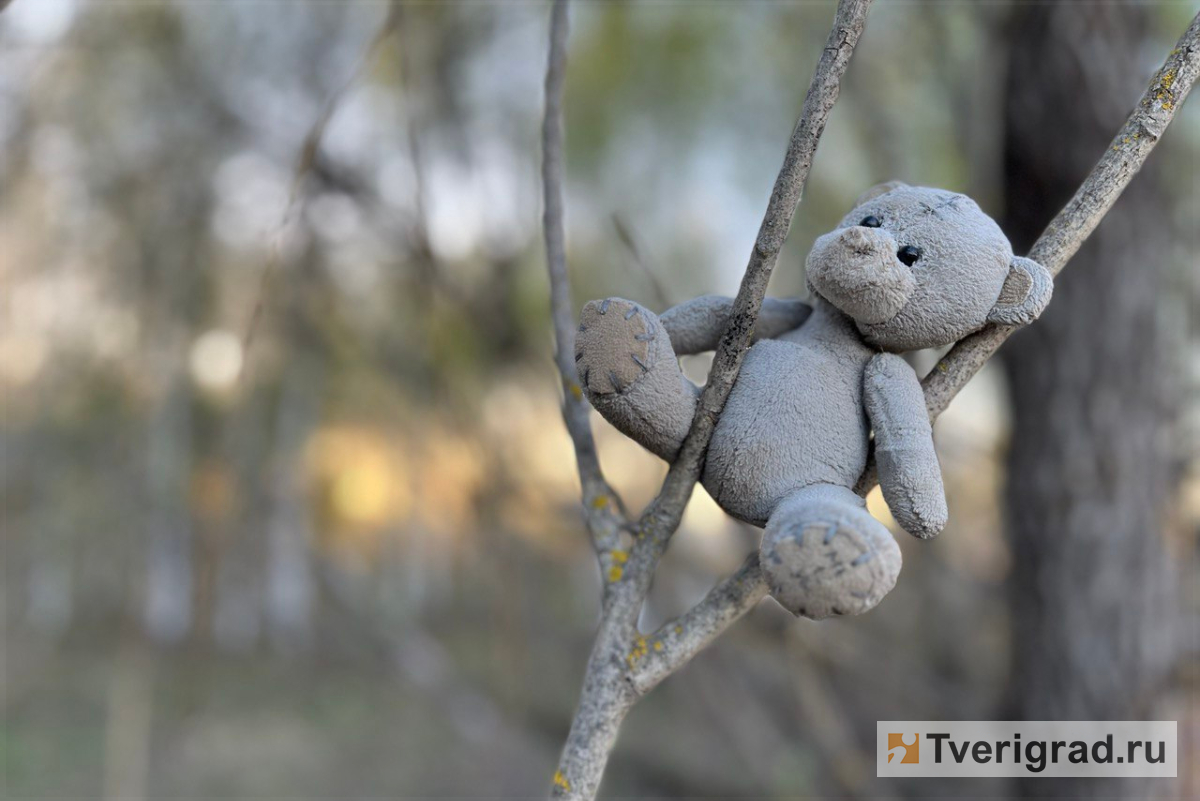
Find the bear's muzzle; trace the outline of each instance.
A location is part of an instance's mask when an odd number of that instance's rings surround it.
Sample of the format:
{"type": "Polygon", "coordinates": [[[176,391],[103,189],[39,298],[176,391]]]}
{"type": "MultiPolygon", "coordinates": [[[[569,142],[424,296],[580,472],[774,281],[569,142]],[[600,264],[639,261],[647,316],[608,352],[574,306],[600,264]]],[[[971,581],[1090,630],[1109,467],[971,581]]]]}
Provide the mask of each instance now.
{"type": "Polygon", "coordinates": [[[892,319],[906,304],[916,285],[912,270],[897,258],[898,244],[889,233],[879,228],[853,226],[828,233],[817,239],[807,261],[807,278],[812,290],[858,322],[866,324],[879,324],[892,319]]]}

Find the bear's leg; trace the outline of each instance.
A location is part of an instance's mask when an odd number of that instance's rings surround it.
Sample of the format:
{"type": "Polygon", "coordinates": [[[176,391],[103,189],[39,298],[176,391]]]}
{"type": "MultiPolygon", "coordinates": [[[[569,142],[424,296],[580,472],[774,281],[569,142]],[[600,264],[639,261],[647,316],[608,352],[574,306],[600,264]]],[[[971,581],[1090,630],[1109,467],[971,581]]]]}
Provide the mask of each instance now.
{"type": "Polygon", "coordinates": [[[848,488],[824,484],[806,487],[791,494],[776,507],[767,524],[760,548],[760,563],[776,600],[794,614],[815,619],[844,614],[860,614],[874,607],[894,586],[901,566],[901,554],[894,539],[886,527],[870,515],[862,498],[848,488]]]}
{"type": "Polygon", "coordinates": [[[674,459],[689,429],[695,409],[698,391],[683,375],[665,329],[656,315],[631,301],[612,299],[588,302],[583,311],[576,344],[576,363],[581,384],[591,404],[616,428],[666,461],[674,459]]]}

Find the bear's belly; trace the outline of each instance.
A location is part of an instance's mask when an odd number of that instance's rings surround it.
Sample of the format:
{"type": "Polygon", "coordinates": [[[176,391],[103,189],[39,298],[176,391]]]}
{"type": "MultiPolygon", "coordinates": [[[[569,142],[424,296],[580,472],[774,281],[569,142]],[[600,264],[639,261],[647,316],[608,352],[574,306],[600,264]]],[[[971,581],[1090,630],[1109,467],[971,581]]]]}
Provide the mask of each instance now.
{"type": "Polygon", "coordinates": [[[869,428],[862,402],[862,363],[822,347],[766,339],[751,347],[712,438],[703,477],[703,486],[725,511],[741,520],[762,526],[778,503],[796,489],[820,482],[853,487],[866,464],[869,428]]]}

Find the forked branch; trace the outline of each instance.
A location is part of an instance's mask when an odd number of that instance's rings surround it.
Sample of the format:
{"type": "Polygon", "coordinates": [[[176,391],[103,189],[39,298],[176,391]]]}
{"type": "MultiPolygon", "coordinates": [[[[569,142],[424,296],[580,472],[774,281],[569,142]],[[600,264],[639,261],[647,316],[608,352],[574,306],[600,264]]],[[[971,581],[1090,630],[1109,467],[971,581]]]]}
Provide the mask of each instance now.
{"type": "MultiPolygon", "coordinates": [[[[648,636],[638,633],[636,621],[658,561],[677,527],[703,465],[708,443],[744,358],[771,273],[796,211],[821,133],[838,94],[840,81],[863,28],[870,0],[842,0],[791,139],[731,315],[689,433],[659,495],[632,528],[600,469],[572,357],[575,328],[566,269],[562,201],[562,90],[565,72],[567,21],[566,0],[555,0],[552,14],[543,142],[546,244],[557,346],[557,364],[563,380],[565,419],[576,450],[588,524],[605,572],[605,600],[598,634],[587,668],[582,696],[551,790],[556,797],[593,798],[624,715],[637,699],[679,668],[767,595],[767,587],[755,555],[692,609],[648,636]]],[[[1200,18],[1196,17],[1156,75],[1129,119],[1071,201],[1051,222],[1028,255],[1057,274],[1100,222],[1158,142],[1200,73],[1200,18]]],[[[959,342],[923,381],[929,415],[934,419],[1014,330],[991,326],[959,342]]],[[[858,484],[864,495],[875,483],[873,463],[858,484]]]]}
{"type": "Polygon", "coordinates": [[[552,786],[558,797],[594,798],[621,721],[631,705],[658,680],[636,681],[641,664],[653,661],[651,654],[691,654],[703,647],[746,608],[766,595],[756,563],[748,562],[742,574],[716,588],[710,598],[724,598],[723,606],[714,601],[712,617],[702,610],[675,623],[669,630],[646,638],[638,633],[636,623],[660,557],[677,528],[701,471],[711,435],[740,370],[774,265],[790,228],[821,135],[839,92],[841,79],[865,24],[870,0],[840,0],[834,22],[796,124],[727,325],[687,437],[659,493],[632,529],[629,550],[620,549],[622,520],[614,496],[600,475],[572,357],[573,327],[563,241],[561,95],[565,68],[566,0],[556,0],[552,9],[543,148],[546,242],[552,286],[558,362],[564,388],[564,416],[576,447],[589,523],[597,543],[606,582],[603,613],[597,638],[587,667],[581,700],[552,786]]]}

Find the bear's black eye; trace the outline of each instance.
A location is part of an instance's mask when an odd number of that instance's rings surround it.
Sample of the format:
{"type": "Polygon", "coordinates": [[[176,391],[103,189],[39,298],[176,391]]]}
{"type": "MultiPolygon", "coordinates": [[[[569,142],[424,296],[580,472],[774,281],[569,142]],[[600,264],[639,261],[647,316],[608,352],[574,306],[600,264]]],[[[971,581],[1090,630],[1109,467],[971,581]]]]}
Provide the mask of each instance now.
{"type": "Polygon", "coordinates": [[[920,249],[910,245],[905,245],[900,248],[897,253],[898,259],[904,264],[911,267],[922,255],[920,249]]]}
{"type": "Polygon", "coordinates": [[[864,218],[859,225],[863,227],[876,228],[881,227],[881,222],[878,217],[871,215],[864,218]]]}

